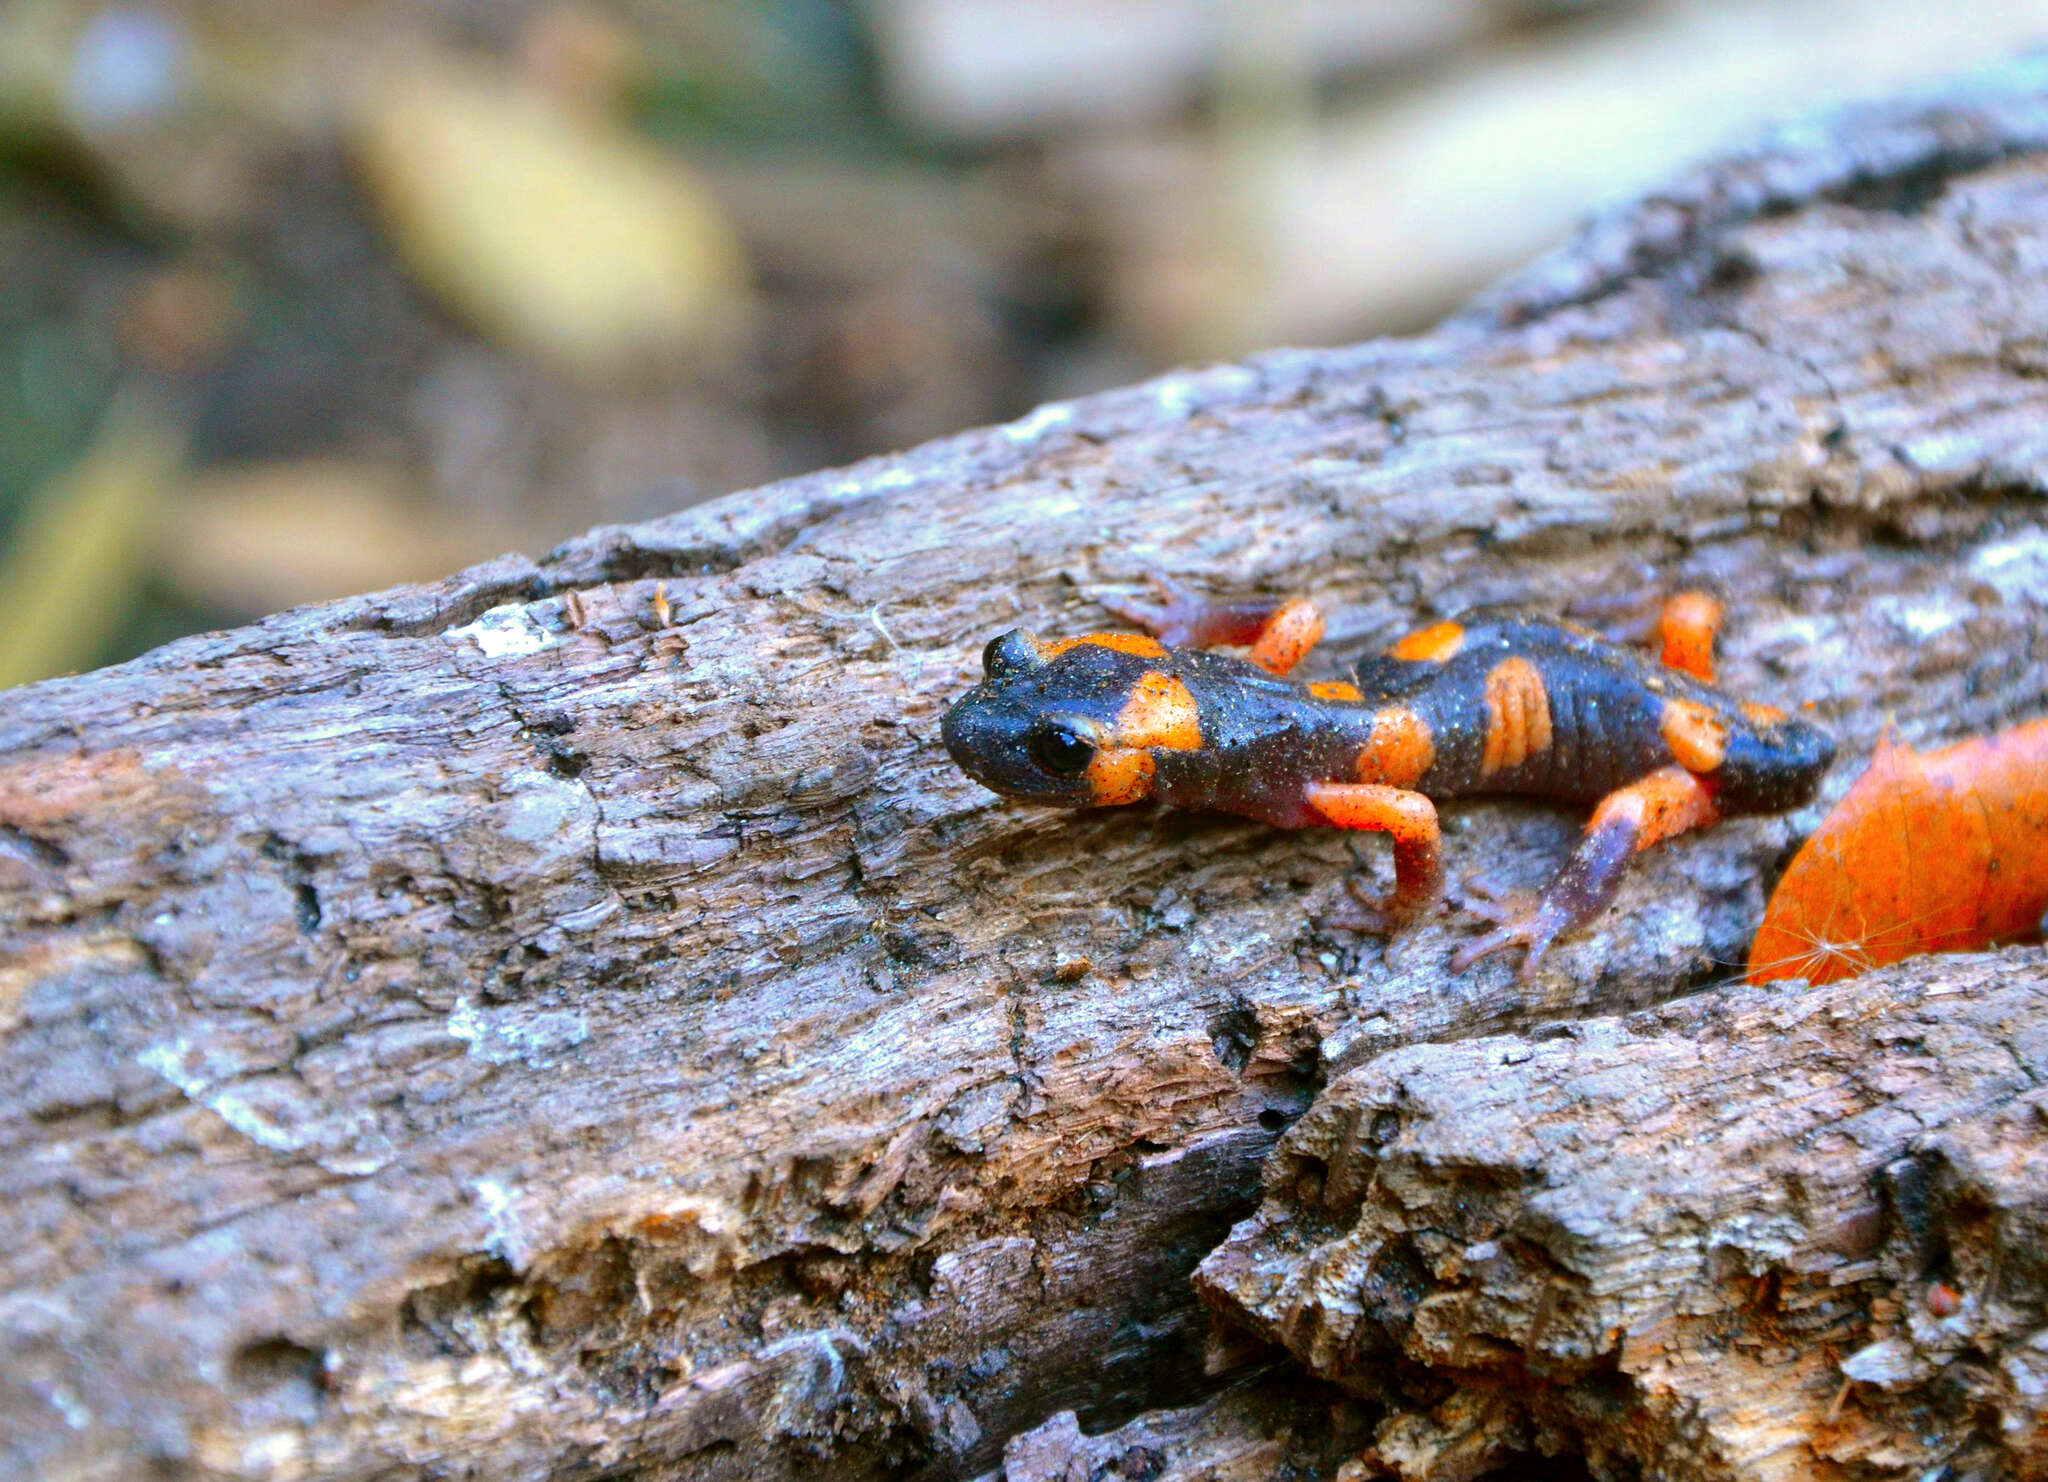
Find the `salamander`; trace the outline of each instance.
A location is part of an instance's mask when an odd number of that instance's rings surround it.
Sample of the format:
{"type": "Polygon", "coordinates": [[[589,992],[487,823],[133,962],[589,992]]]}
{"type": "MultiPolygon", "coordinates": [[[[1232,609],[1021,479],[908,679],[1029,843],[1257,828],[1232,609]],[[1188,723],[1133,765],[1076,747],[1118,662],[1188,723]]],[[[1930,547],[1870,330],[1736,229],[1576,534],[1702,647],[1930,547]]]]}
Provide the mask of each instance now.
{"type": "Polygon", "coordinates": [[[1611,903],[1630,857],[1653,844],[1733,815],[1779,812],[1811,801],[1834,753],[1833,741],[1816,727],[1772,707],[1738,702],[1713,686],[1712,650],[1722,608],[1704,593],[1681,593],[1663,606],[1661,659],[1568,623],[1501,611],[1426,626],[1358,663],[1350,681],[1299,683],[1286,677],[1322,637],[1323,619],[1311,603],[1212,604],[1168,588],[1169,601],[1111,608],[1142,630],[1047,640],[1013,629],[986,644],[983,680],[947,712],[941,734],[952,759],[975,780],[1010,798],[1066,805],[1119,805],[1153,797],[1178,807],[1227,811],[1288,828],[1332,826],[1390,834],[1396,874],[1393,892],[1327,924],[1387,933],[1439,900],[1444,883],[1437,801],[1479,794],[1519,794],[1595,805],[1581,842],[1534,903],[1493,896],[1465,903],[1494,927],[1453,956],[1454,971],[1519,943],[1527,978],[1559,935],[1591,920],[1611,903]]]}

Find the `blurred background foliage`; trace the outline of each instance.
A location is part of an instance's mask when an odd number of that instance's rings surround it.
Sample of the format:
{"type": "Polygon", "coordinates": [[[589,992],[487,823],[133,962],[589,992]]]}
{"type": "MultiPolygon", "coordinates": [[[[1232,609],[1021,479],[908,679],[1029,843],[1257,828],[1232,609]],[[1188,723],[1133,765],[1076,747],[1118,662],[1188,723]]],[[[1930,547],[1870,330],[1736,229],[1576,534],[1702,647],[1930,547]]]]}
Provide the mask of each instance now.
{"type": "Polygon", "coordinates": [[[1193,360],[1420,328],[1495,275],[1563,237],[1578,216],[1773,116],[1910,84],[2048,37],[2048,4],[1889,0],[621,0],[161,0],[0,2],[0,684],[110,662],[184,632],[550,544],[594,523],[644,518],[746,485],[883,451],[1193,360]]]}

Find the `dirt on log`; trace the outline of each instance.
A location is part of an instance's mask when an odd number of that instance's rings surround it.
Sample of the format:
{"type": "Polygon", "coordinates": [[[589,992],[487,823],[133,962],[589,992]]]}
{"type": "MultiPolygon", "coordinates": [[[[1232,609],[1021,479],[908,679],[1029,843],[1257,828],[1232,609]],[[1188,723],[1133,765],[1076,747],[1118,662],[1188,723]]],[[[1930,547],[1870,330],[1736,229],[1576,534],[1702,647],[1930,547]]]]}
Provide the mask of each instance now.
{"type": "MultiPolygon", "coordinates": [[[[2039,1020],[2040,955],[1936,962],[1828,992],[1818,1026],[1794,992],[1710,989],[1742,955],[1774,870],[1816,814],[1732,823],[1646,855],[1611,913],[1518,985],[1510,961],[1446,971],[1474,924],[1448,912],[1385,945],[1316,926],[1350,869],[1387,878],[1381,843],[1132,809],[1068,816],[997,802],[948,766],[935,728],[999,630],[1087,631],[1156,570],[1214,591],[1310,594],[1334,614],[1326,671],[1407,625],[1499,600],[1558,611],[1705,583],[1730,605],[1722,677],[1745,698],[1805,708],[1842,741],[1837,795],[1887,724],[1928,745],[2048,710],[2048,63],[1791,129],[1674,182],[1430,335],[1191,372],[516,560],[175,644],[130,665],[0,695],[0,1473],[49,1478],[928,1478],[1078,1476],[1468,1476],[1511,1445],[1583,1450],[1604,1475],[1847,1476],[1979,1450],[2038,1476],[2040,1304],[2038,1045],[2007,1029],[2008,1065],[1947,1065],[1885,1024],[1992,1055],[1995,1004],[2039,1020]],[[1442,1299],[1444,1351],[1371,1306],[1319,1392],[1285,1353],[1210,1335],[1189,1275],[1259,1203],[1261,1163],[1332,1077],[1357,1067],[1283,1158],[1262,1219],[1211,1267],[1211,1296],[1290,1344],[1327,1327],[1324,1308],[1276,1319],[1222,1275],[1298,1198],[1317,1232],[1338,1206],[1303,1192],[1307,1140],[1361,1147],[1342,1115],[1425,1083],[1433,1116],[1352,1157],[1345,1198],[1382,1213],[1364,1174],[1399,1167],[1420,1212],[1479,1177],[1505,1220],[1554,1177],[1573,1221],[1446,1275],[1442,1245],[1403,1225],[1418,1311],[1442,1299]],[[1938,1278],[1986,1336],[1928,1337],[1910,1308],[1938,1278]],[[1653,1127],[1630,1126],[1630,1088],[1662,1065],[1675,1092],[1653,1127]],[[1837,1268],[1804,1203],[1863,1225],[1837,1268]],[[1439,1445],[1463,1404],[1484,1447],[1439,1445]],[[1496,1421],[1499,1395],[1555,1390],[1496,1421]],[[1381,1344],[1400,1374],[1360,1379],[1381,1344]],[[1780,1450],[1743,1426],[1784,1422],[1780,1450]]],[[[1490,803],[1451,812],[1450,868],[1532,883],[1553,868],[1578,826],[1564,810],[1490,803]]]]}

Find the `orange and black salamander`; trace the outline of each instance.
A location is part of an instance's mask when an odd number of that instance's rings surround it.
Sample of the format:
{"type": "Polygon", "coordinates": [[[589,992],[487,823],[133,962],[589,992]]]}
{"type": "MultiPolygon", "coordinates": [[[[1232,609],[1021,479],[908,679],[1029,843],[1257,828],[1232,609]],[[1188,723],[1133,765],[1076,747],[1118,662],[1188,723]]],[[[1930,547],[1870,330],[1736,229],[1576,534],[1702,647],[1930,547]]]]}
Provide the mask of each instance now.
{"type": "Polygon", "coordinates": [[[1389,833],[1394,844],[1394,893],[1330,924],[1385,932],[1436,901],[1444,888],[1436,800],[1476,794],[1519,794],[1596,804],[1581,844],[1534,904],[1473,905],[1497,925],[1454,957],[1455,970],[1508,945],[1523,944],[1526,978],[1558,935],[1588,921],[1610,904],[1631,855],[1657,842],[1736,814],[1778,812],[1810,802],[1835,752],[1830,737],[1774,708],[1737,702],[1709,684],[1720,605],[1702,593],[1680,593],[1662,609],[1662,661],[1568,624],[1498,613],[1425,627],[1357,665],[1352,682],[1295,683],[1284,677],[1320,639],[1324,622],[1308,602],[1217,606],[1176,593],[1166,605],[1129,604],[1114,611],[1149,631],[1042,640],[1013,629],[985,647],[985,679],[949,710],[941,732],[950,755],[972,778],[1011,798],[1069,805],[1125,804],[1151,797],[1182,807],[1231,811],[1283,827],[1330,826],[1389,833]],[[1248,648],[1244,659],[1205,650],[1222,645],[1248,648]]]}

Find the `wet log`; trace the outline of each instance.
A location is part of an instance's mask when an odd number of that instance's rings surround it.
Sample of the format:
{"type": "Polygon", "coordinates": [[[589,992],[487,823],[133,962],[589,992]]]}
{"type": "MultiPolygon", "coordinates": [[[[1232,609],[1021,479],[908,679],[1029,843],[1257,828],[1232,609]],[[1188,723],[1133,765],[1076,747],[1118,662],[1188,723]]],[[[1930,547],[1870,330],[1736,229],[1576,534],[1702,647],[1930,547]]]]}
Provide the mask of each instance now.
{"type": "MultiPolygon", "coordinates": [[[[0,1473],[55,1478],[974,1477],[1064,1410],[1092,1434],[1197,1405],[1255,1353],[1206,1343],[1188,1274],[1258,1202],[1261,1160],[1332,1076],[1383,1053],[1473,1055],[1469,1041],[1678,999],[1740,958],[1770,875],[1809,816],[1739,822],[1647,855],[1608,916],[1519,985],[1505,962],[1447,971],[1473,924],[1445,913],[1386,945],[1318,927],[1347,869],[1387,876],[1379,844],[1136,810],[1062,816],[997,802],[949,768],[935,730],[989,635],[1013,625],[1084,632],[1156,570],[1214,590],[1308,593],[1334,613],[1328,669],[1409,624],[1497,600],[1552,608],[1706,582],[1733,612],[1722,673],[1747,698],[1811,708],[1854,764],[1887,723],[1924,745],[2048,708],[2048,68],[2034,62],[1789,131],[1674,182],[1430,335],[1194,371],[520,558],[175,644],[131,664],[0,695],[0,1473]]],[[[1453,812],[1451,868],[1532,882],[1553,867],[1577,824],[1559,809],[1500,803],[1453,812]]]]}

